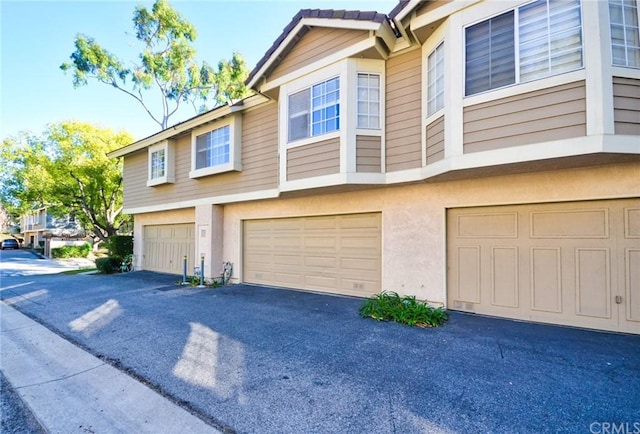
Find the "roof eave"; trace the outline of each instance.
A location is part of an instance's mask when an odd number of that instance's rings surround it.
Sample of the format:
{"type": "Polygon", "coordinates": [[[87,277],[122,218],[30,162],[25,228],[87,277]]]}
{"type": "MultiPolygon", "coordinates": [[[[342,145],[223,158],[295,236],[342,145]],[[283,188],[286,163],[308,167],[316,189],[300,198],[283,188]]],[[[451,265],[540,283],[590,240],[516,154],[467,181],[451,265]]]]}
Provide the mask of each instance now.
{"type": "Polygon", "coordinates": [[[106,155],[110,158],[118,158],[133,153],[160,142],[182,134],[200,126],[232,114],[240,112],[254,106],[268,101],[269,99],[265,96],[257,94],[235,102],[230,105],[226,104],[218,107],[207,112],[193,117],[166,129],[121,148],[112,151],[106,155]]]}

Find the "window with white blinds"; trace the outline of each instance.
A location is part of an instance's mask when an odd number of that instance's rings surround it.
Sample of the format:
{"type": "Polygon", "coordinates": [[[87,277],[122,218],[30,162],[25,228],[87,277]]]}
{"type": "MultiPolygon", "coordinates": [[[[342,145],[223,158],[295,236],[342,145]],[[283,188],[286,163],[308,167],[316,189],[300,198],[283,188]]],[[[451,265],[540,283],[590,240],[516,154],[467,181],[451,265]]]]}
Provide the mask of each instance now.
{"type": "Polygon", "coordinates": [[[609,0],[609,15],[611,35],[612,59],[612,65],[630,67],[640,67],[640,44],[639,11],[637,0],[609,0]]]}
{"type": "Polygon", "coordinates": [[[581,16],[580,2],[576,0],[572,1],[562,0],[539,0],[519,8],[519,41],[520,81],[524,82],[577,69],[582,67],[582,49],[581,16]]]}
{"type": "Polygon", "coordinates": [[[466,96],[515,83],[514,23],[514,12],[510,11],[467,28],[465,34],[466,38],[465,55],[465,82],[466,96]]]}
{"type": "Polygon", "coordinates": [[[339,78],[337,77],[322,82],[290,95],[288,99],[288,142],[339,130],[340,107],[339,78]]]}
{"type": "Polygon", "coordinates": [[[427,116],[430,116],[444,108],[444,42],[441,42],[427,58],[427,116]]]}
{"type": "Polygon", "coordinates": [[[465,95],[469,95],[509,85],[533,80],[578,69],[583,66],[581,0],[538,0],[471,26],[465,28],[465,95]]]}
{"type": "Polygon", "coordinates": [[[309,137],[310,133],[310,89],[306,89],[289,96],[289,101],[288,138],[290,142],[299,139],[309,137]]]}

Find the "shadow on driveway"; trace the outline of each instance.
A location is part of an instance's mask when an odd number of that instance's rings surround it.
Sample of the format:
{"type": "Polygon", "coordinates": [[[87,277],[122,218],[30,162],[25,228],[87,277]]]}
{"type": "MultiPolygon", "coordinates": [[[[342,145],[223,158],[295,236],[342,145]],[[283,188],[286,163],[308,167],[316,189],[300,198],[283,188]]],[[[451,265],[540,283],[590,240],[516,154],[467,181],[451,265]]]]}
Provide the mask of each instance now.
{"type": "Polygon", "coordinates": [[[626,423],[632,433],[636,422],[640,428],[640,337],[541,325],[453,313],[445,327],[423,329],[359,318],[360,299],[246,285],[203,290],[175,285],[180,277],[144,272],[121,275],[33,276],[27,281],[4,279],[0,294],[5,302],[145,381],[168,396],[231,431],[265,433],[334,432],[587,432],[602,433],[603,424],[626,423]]]}

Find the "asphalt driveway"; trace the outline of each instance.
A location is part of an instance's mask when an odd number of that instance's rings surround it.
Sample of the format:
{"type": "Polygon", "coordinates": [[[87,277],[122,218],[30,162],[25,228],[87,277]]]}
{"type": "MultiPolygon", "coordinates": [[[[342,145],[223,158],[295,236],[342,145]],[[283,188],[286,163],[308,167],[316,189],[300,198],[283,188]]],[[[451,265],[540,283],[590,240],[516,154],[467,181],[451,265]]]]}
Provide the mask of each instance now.
{"type": "Polygon", "coordinates": [[[177,277],[144,272],[119,275],[57,275],[2,278],[2,300],[145,382],[220,427],[229,431],[260,433],[417,432],[566,432],[605,433],[605,428],[625,423],[629,433],[640,426],[640,336],[620,335],[455,314],[443,328],[420,329],[359,318],[358,310],[363,300],[244,285],[206,290],[176,286],[177,277]]]}

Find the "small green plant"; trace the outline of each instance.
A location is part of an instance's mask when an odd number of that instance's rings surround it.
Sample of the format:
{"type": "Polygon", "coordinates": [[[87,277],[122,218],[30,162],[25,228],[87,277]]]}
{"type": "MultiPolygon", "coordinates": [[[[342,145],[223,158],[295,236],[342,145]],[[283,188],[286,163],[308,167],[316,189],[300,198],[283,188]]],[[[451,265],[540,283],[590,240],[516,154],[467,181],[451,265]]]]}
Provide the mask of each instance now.
{"type": "Polygon", "coordinates": [[[446,310],[442,307],[433,307],[424,302],[417,301],[415,296],[408,296],[400,297],[396,292],[384,291],[366,300],[360,310],[361,317],[370,317],[380,321],[393,321],[412,326],[425,327],[436,327],[441,325],[447,320],[448,316],[446,310]]]}

